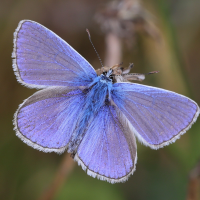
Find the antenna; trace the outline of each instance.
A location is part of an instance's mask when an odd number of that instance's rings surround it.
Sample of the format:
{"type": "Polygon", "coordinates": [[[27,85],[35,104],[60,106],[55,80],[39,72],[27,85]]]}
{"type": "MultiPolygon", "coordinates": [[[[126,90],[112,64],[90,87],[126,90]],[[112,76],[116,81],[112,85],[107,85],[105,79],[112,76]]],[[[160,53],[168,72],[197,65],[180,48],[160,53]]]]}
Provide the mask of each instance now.
{"type": "Polygon", "coordinates": [[[100,62],[103,68],[103,64],[101,59],[99,55],[92,42],[90,33],[88,29],[86,29],[86,31],[88,34],[89,39],[97,55],[100,62]]]}
{"type": "Polygon", "coordinates": [[[152,74],[159,73],[159,71],[153,71],[145,74],[149,75],[152,74]]]}

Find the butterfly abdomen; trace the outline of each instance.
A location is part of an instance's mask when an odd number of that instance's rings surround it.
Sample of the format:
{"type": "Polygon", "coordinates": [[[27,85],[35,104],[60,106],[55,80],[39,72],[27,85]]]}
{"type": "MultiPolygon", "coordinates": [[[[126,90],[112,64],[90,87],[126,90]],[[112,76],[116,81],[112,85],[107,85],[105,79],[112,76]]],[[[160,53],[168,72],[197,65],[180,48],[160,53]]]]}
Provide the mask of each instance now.
{"type": "Polygon", "coordinates": [[[92,121],[94,117],[98,112],[102,106],[109,103],[109,99],[108,99],[110,88],[112,87],[112,83],[108,80],[106,82],[104,78],[102,82],[100,78],[99,81],[94,84],[90,89],[86,90],[84,90],[86,97],[86,102],[84,106],[83,105],[83,110],[82,114],[78,120],[77,123],[76,128],[73,134],[68,148],[68,152],[75,154],[76,151],[81,141],[84,136],[88,126],[92,121]]]}

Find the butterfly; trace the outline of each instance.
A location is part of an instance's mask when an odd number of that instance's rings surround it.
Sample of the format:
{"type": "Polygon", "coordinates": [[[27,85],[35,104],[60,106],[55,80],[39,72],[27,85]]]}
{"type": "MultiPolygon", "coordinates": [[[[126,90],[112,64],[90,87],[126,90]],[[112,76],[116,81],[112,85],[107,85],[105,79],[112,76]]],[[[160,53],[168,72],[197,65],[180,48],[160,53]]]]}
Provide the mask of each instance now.
{"type": "Polygon", "coordinates": [[[197,103],[190,99],[177,93],[158,88],[130,82],[130,80],[137,80],[141,81],[145,79],[145,74],[129,74],[132,65],[125,69],[118,65],[111,67],[103,67],[95,71],[89,62],[85,59],[67,43],[54,33],[38,23],[28,20],[22,20],[19,24],[14,34],[14,49],[12,54],[13,62],[13,68],[18,81],[23,85],[29,88],[41,89],[35,93],[24,101],[19,107],[14,116],[14,128],[18,137],[29,146],[44,152],[55,152],[60,154],[67,150],[83,169],[86,170],[88,175],[112,183],[125,182],[136,169],[137,155],[136,137],[145,145],[153,149],[157,149],[172,143],[188,130],[196,120],[200,111],[197,103]]]}

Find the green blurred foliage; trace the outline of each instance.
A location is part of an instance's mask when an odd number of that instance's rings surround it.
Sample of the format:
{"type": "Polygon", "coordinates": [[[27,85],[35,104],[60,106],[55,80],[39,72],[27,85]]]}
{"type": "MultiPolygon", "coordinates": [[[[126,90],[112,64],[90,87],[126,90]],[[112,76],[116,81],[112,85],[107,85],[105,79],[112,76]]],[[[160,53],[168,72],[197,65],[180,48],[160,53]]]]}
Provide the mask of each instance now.
{"type": "MultiPolygon", "coordinates": [[[[13,44],[13,33],[21,19],[29,19],[39,22],[59,35],[77,50],[81,54],[96,68],[100,67],[99,62],[85,32],[85,27],[90,30],[94,45],[103,59],[105,50],[104,37],[98,26],[94,21],[93,17],[98,8],[109,1],[102,0],[76,0],[72,1],[68,0],[0,0],[0,55],[1,59],[0,86],[0,125],[1,129],[0,150],[0,200],[30,200],[37,199],[50,183],[63,157],[55,154],[46,154],[33,149],[22,142],[15,136],[12,123],[13,115],[19,104],[25,99],[35,92],[18,84],[12,69],[11,55],[13,44]]],[[[127,64],[131,62],[135,63],[134,71],[139,73],[160,70],[159,74],[150,76],[145,80],[144,84],[165,88],[191,97],[200,105],[200,96],[199,89],[200,81],[199,77],[200,73],[200,23],[199,0],[188,1],[184,0],[173,1],[169,0],[144,0],[143,4],[155,17],[155,22],[159,29],[162,39],[160,43],[144,35],[138,35],[135,46],[130,50],[124,49],[123,63],[127,64]]],[[[156,151],[142,145],[138,143],[138,158],[137,169],[127,182],[114,185],[89,177],[80,167],[76,166],[67,181],[59,191],[55,198],[56,200],[67,199],[79,200],[88,199],[112,199],[165,200],[173,199],[180,200],[185,199],[187,191],[188,174],[198,161],[200,156],[200,124],[198,119],[191,129],[175,143],[156,151]]]]}

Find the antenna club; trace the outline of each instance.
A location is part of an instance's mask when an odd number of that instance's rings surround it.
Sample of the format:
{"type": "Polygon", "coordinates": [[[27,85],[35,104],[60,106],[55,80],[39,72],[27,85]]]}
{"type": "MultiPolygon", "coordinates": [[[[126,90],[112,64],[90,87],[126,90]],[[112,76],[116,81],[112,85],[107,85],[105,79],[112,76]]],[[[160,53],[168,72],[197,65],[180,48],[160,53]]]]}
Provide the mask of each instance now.
{"type": "Polygon", "coordinates": [[[88,37],[91,38],[91,36],[89,31],[86,27],[86,32],[88,33],[88,37]]]}
{"type": "Polygon", "coordinates": [[[159,73],[159,71],[151,71],[153,72],[149,72],[148,74],[152,74],[159,73]]]}

